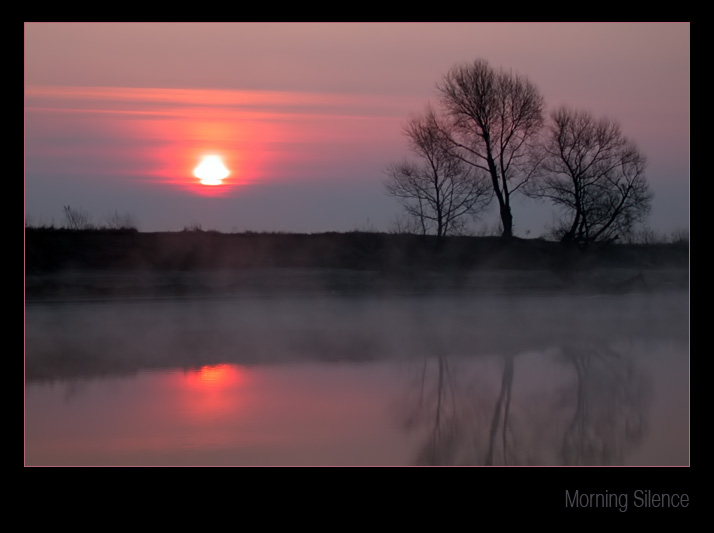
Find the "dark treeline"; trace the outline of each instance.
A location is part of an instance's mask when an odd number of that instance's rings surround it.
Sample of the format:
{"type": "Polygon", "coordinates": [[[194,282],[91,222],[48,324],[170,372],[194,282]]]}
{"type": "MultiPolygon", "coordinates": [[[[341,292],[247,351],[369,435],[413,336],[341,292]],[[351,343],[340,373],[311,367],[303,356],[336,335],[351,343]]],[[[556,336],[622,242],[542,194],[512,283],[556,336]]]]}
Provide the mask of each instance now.
{"type": "Polygon", "coordinates": [[[310,234],[288,233],[223,233],[216,231],[145,232],[111,229],[77,230],[46,228],[25,228],[25,270],[27,274],[47,273],[65,270],[204,270],[258,268],[323,268],[384,271],[400,274],[410,271],[443,271],[474,268],[574,270],[589,266],[638,268],[687,267],[689,255],[688,243],[632,244],[618,244],[582,250],[542,239],[514,239],[507,243],[498,237],[449,236],[437,248],[436,236],[352,231],[343,233],[331,232],[310,234]]]}

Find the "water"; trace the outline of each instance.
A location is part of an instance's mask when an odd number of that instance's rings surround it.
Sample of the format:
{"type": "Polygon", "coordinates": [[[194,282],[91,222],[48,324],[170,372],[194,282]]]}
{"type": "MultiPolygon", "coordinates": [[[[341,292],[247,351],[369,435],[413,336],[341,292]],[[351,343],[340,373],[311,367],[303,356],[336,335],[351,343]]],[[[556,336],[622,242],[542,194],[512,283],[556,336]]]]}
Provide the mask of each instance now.
{"type": "Polygon", "coordinates": [[[245,295],[226,298],[28,303],[26,309],[25,464],[32,465],[689,465],[689,360],[687,292],[671,291],[622,295],[574,294],[458,294],[342,295],[321,293],[274,297],[245,295]]]}

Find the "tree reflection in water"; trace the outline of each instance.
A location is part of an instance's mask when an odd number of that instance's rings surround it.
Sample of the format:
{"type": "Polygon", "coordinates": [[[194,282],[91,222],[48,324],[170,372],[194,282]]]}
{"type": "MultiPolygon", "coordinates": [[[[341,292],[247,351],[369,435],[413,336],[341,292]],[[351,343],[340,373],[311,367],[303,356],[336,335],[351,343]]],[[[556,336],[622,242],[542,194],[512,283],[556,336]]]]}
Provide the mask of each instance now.
{"type": "Polygon", "coordinates": [[[439,355],[434,358],[424,358],[421,372],[418,399],[415,407],[408,417],[406,423],[409,428],[422,424],[427,425],[431,424],[428,437],[418,452],[417,464],[448,464],[455,461],[458,449],[458,445],[461,439],[459,433],[463,426],[460,422],[457,410],[459,404],[457,400],[448,359],[445,355],[439,355]],[[435,382],[431,382],[430,378],[433,371],[432,366],[436,367],[435,382]]]}
{"type": "Polygon", "coordinates": [[[563,360],[573,365],[576,376],[576,383],[563,393],[566,405],[574,405],[571,418],[562,437],[561,458],[564,465],[605,465],[622,464],[626,454],[641,443],[646,431],[646,409],[650,396],[649,382],[630,358],[626,357],[607,346],[585,345],[569,345],[561,347],[563,360]]]}
{"type": "Polygon", "coordinates": [[[501,355],[500,385],[496,391],[492,379],[464,380],[461,372],[452,368],[451,358],[443,353],[424,357],[417,382],[417,393],[406,419],[407,429],[425,431],[425,436],[418,449],[415,460],[419,465],[603,465],[624,464],[627,454],[641,444],[646,432],[647,410],[650,399],[649,381],[633,359],[604,344],[583,343],[562,346],[550,362],[542,353],[539,363],[566,364],[575,376],[563,386],[553,380],[535,393],[518,395],[517,353],[501,355]]]}

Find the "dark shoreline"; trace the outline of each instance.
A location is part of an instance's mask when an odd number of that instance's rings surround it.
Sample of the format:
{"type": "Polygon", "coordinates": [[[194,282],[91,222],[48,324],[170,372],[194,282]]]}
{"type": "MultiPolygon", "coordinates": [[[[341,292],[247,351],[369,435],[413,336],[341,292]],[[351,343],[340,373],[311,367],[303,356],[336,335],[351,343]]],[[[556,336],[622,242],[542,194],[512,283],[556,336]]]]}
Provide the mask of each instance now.
{"type": "Polygon", "coordinates": [[[497,237],[447,237],[439,247],[434,237],[361,232],[307,234],[194,231],[146,233],[129,230],[67,230],[25,229],[25,300],[83,298],[232,296],[237,294],[322,293],[358,294],[362,293],[524,291],[583,290],[615,293],[636,290],[687,289],[689,275],[689,248],[687,243],[653,244],[616,244],[583,250],[540,239],[514,239],[505,241],[497,237]]]}
{"type": "Polygon", "coordinates": [[[687,242],[654,244],[624,244],[594,245],[585,250],[542,239],[534,239],[458,236],[446,237],[440,245],[434,236],[369,232],[332,232],[308,234],[290,233],[223,233],[215,231],[143,232],[132,230],[78,230],[27,228],[25,232],[25,273],[53,272],[64,270],[216,270],[250,268],[317,268],[388,271],[415,270],[442,271],[464,269],[559,269],[568,270],[595,267],[666,268],[689,268],[689,247],[687,242]]]}

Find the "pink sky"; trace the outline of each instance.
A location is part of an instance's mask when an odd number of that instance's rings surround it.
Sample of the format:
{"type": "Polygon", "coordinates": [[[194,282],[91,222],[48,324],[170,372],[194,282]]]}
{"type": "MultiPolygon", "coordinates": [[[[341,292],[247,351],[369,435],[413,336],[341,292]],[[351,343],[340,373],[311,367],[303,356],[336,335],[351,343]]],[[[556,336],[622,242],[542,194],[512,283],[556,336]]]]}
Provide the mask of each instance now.
{"type": "MultiPolygon", "coordinates": [[[[383,190],[384,166],[407,155],[401,128],[409,115],[435,99],[434,86],[453,64],[480,58],[528,77],[539,87],[549,107],[565,104],[617,119],[649,159],[648,174],[655,196],[650,225],[661,232],[688,227],[689,169],[689,25],[685,23],[484,23],[367,23],[190,24],[162,23],[29,23],[25,25],[25,212],[33,222],[62,224],[63,204],[87,210],[97,224],[113,211],[131,213],[141,231],[178,230],[193,224],[223,231],[345,231],[353,229],[391,230],[401,208],[383,190]],[[202,153],[221,153],[232,173],[221,188],[209,192],[190,174],[202,153]]],[[[521,201],[513,208],[517,234],[537,236],[551,220],[550,207],[521,201]]],[[[494,209],[479,226],[495,223],[494,209]]]]}

